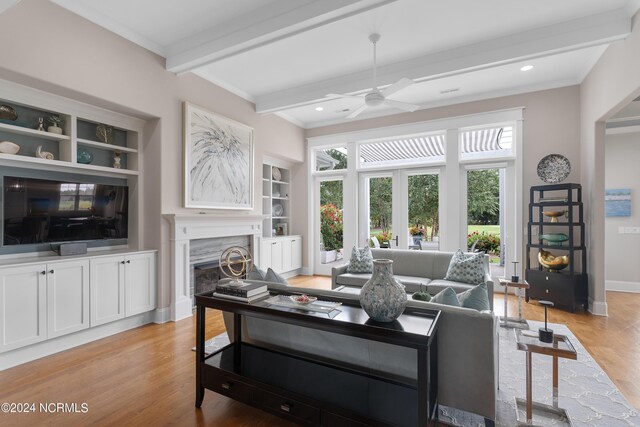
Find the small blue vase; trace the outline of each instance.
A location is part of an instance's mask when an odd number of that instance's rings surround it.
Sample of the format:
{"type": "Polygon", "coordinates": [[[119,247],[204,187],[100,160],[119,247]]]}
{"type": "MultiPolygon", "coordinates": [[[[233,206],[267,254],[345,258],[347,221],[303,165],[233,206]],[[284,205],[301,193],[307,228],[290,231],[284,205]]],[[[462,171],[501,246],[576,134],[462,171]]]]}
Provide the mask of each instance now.
{"type": "Polygon", "coordinates": [[[373,271],[371,279],[365,283],[361,291],[359,299],[362,307],[369,317],[375,321],[382,322],[391,322],[398,318],[404,311],[407,303],[407,295],[404,286],[394,278],[392,269],[393,261],[382,259],[373,259],[373,271]]]}
{"type": "Polygon", "coordinates": [[[77,154],[77,162],[83,164],[90,164],[93,160],[93,154],[87,150],[82,148],[79,148],[77,154]]]}

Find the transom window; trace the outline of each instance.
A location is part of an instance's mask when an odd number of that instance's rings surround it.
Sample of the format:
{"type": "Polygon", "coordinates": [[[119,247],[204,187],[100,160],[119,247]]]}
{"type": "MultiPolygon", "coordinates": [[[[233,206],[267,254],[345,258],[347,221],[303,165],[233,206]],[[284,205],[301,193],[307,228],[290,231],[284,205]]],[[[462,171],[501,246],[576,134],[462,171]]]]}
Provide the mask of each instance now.
{"type": "Polygon", "coordinates": [[[419,164],[439,162],[444,160],[445,152],[445,133],[437,133],[433,134],[413,135],[359,143],[359,162],[361,167],[375,167],[393,165],[419,164]]]}
{"type": "Polygon", "coordinates": [[[464,159],[508,157],[513,155],[512,147],[513,145],[513,125],[509,124],[507,125],[497,125],[485,126],[481,128],[474,128],[460,129],[459,135],[460,145],[460,159],[464,159]]]}

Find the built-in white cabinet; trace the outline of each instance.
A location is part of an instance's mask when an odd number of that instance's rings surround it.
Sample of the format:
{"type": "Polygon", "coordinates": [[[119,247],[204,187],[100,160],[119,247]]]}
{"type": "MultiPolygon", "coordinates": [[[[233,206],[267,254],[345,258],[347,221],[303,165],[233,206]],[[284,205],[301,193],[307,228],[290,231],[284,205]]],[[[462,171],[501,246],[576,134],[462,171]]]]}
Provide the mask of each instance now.
{"type": "Polygon", "coordinates": [[[290,233],[291,215],[291,172],[288,168],[276,166],[272,164],[264,163],[262,179],[263,186],[262,190],[263,196],[263,213],[266,217],[263,221],[263,237],[287,236],[290,233]]]}
{"type": "Polygon", "coordinates": [[[0,351],[6,351],[85,329],[89,327],[89,260],[84,259],[0,268],[0,279],[1,283],[0,298],[0,351]]]}
{"type": "Polygon", "coordinates": [[[263,238],[261,242],[260,263],[259,267],[264,270],[270,268],[279,273],[291,271],[302,267],[302,236],[284,236],[273,238],[263,238]]]}
{"type": "Polygon", "coordinates": [[[47,280],[46,264],[39,264],[9,268],[4,268],[0,270],[0,326],[0,351],[6,351],[36,343],[47,339],[47,310],[46,291],[47,280]]]}
{"type": "Polygon", "coordinates": [[[113,255],[89,256],[60,261],[15,263],[0,265],[0,353],[72,333],[156,309],[156,254],[153,250],[113,255]]]}
{"type": "Polygon", "coordinates": [[[156,300],[155,253],[148,252],[121,256],[108,256],[97,258],[91,260],[91,326],[96,326],[154,309],[156,300]]]}
{"type": "Polygon", "coordinates": [[[90,327],[89,316],[89,294],[90,290],[89,281],[89,274],[90,262],[86,259],[47,263],[47,320],[48,330],[47,337],[52,338],[85,329],[90,327]]]}

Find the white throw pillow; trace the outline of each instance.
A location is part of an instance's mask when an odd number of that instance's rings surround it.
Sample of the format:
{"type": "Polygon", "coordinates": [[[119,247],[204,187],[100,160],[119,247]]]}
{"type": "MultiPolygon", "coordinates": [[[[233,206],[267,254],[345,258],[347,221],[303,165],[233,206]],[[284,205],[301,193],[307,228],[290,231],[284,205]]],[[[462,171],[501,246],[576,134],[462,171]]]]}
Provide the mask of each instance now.
{"type": "Polygon", "coordinates": [[[444,279],[454,281],[477,285],[484,282],[485,271],[484,268],[484,252],[467,254],[458,249],[452,258],[446,275],[444,279]]]}

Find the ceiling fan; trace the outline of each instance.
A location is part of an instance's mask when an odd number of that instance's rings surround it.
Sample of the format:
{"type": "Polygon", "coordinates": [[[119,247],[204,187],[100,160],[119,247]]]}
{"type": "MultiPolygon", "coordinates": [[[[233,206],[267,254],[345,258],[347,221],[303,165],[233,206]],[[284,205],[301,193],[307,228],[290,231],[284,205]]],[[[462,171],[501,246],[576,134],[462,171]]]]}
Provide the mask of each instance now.
{"type": "Polygon", "coordinates": [[[415,83],[412,79],[407,78],[403,78],[382,90],[378,89],[376,78],[377,67],[376,44],[380,39],[380,34],[374,33],[369,36],[369,39],[373,45],[373,89],[363,96],[343,94],[328,94],[327,96],[346,98],[364,99],[364,104],[350,113],[346,118],[355,118],[367,108],[378,106],[383,104],[406,111],[412,112],[421,107],[419,105],[402,102],[389,99],[388,97],[397,92],[415,83]]]}

